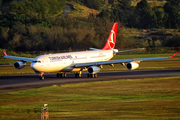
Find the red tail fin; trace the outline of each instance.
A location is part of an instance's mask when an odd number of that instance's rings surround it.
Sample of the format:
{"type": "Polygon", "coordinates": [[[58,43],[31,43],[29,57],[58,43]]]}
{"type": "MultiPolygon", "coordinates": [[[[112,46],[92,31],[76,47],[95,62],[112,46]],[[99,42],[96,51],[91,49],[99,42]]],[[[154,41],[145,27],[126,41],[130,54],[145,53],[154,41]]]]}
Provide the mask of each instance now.
{"type": "Polygon", "coordinates": [[[109,50],[114,49],[115,45],[116,38],[118,26],[118,22],[114,23],[110,33],[107,41],[103,49],[101,50],[109,50]]]}

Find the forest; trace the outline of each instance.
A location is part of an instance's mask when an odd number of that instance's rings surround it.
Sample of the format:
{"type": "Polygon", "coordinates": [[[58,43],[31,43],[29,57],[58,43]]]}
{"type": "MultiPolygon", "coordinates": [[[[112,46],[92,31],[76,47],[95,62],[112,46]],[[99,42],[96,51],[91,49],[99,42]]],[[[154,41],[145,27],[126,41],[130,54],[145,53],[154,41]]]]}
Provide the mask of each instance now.
{"type": "MultiPolygon", "coordinates": [[[[147,0],[75,0],[0,0],[0,49],[4,49],[16,51],[34,51],[67,50],[71,51],[76,50],[85,50],[91,47],[99,48],[103,47],[108,37],[111,28],[114,22],[120,22],[119,26],[117,36],[116,48],[121,49],[127,48],[150,47],[180,47],[180,0],[155,0],[158,2],[151,3],[147,0]],[[89,13],[88,17],[79,17],[71,15],[73,12],[68,15],[63,15],[63,9],[66,5],[70,5],[73,7],[78,4],[80,6],[84,6],[90,9],[98,12],[95,14],[89,13]],[[163,37],[157,38],[147,37],[145,38],[138,34],[142,33],[133,34],[137,31],[141,31],[143,30],[147,30],[156,31],[150,34],[156,34],[163,37]],[[166,32],[169,30],[177,32],[170,33],[166,32]],[[162,3],[164,4],[157,4],[162,3]]],[[[72,8],[74,12],[82,12],[82,9],[78,10],[76,8],[72,8]]]]}

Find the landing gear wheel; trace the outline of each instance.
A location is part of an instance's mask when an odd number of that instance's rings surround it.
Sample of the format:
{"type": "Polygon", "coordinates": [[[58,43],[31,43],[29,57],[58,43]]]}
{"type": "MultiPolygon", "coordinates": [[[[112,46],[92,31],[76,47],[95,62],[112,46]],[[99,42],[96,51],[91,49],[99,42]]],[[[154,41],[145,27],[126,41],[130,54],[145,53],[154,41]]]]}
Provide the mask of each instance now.
{"type": "Polygon", "coordinates": [[[44,80],[44,76],[39,76],[40,81],[41,80],[44,80]]]}
{"type": "Polygon", "coordinates": [[[63,77],[65,78],[67,76],[66,73],[63,73],[63,77]]]}
{"type": "Polygon", "coordinates": [[[94,78],[94,74],[90,74],[90,78],[94,78]]]}
{"type": "Polygon", "coordinates": [[[94,78],[97,78],[97,74],[94,74],[94,78]]]}
{"type": "Polygon", "coordinates": [[[75,75],[76,79],[78,76],[78,74],[76,72],[75,75]]]}
{"type": "Polygon", "coordinates": [[[75,73],[75,77],[77,78],[81,78],[81,73],[75,73]]]}
{"type": "Polygon", "coordinates": [[[62,78],[66,77],[66,73],[57,73],[57,78],[62,78]]]}
{"type": "Polygon", "coordinates": [[[91,73],[87,74],[87,77],[90,78],[97,78],[97,74],[89,74],[91,73]]]}
{"type": "Polygon", "coordinates": [[[57,78],[61,77],[60,76],[60,73],[57,73],[57,78]]]}

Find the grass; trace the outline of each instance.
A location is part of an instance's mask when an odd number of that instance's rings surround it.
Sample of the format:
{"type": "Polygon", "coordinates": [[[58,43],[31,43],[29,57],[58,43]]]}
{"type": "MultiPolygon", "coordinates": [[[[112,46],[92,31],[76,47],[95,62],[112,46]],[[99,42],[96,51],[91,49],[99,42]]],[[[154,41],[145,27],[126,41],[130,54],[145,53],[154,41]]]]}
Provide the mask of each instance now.
{"type": "Polygon", "coordinates": [[[40,110],[44,103],[49,104],[49,111],[50,119],[56,120],[63,119],[61,120],[97,119],[101,119],[105,120],[112,119],[173,119],[180,119],[180,93],[180,86],[179,82],[180,76],[178,77],[168,77],[156,78],[134,79],[126,79],[110,81],[87,83],[74,84],[64,85],[56,85],[35,89],[4,93],[0,94],[0,119],[3,120],[7,119],[16,120],[32,119],[36,120],[40,119],[40,110]]]}

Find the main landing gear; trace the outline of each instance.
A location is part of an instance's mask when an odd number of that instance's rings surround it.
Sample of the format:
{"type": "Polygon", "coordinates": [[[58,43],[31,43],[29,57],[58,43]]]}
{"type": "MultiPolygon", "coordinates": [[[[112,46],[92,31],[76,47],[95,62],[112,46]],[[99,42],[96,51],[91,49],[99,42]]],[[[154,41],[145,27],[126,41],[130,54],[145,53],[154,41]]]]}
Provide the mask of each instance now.
{"type": "Polygon", "coordinates": [[[82,71],[81,73],[81,71],[76,73],[75,74],[76,79],[77,78],[81,78],[82,71]]]}
{"type": "MultiPolygon", "coordinates": [[[[97,73],[92,74],[94,73],[88,73],[87,76],[89,78],[97,78],[97,73]]],[[[65,78],[66,77],[66,73],[57,73],[57,78],[65,78]]],[[[76,72],[75,75],[76,78],[81,78],[82,72],[80,71],[81,72],[76,72]]]]}
{"type": "MultiPolygon", "coordinates": [[[[57,78],[65,78],[66,77],[66,73],[57,73],[57,78]]],[[[82,73],[83,72],[77,72],[76,74],[75,72],[75,77],[78,78],[80,78],[82,73]]]]}
{"type": "Polygon", "coordinates": [[[57,78],[65,78],[66,77],[66,73],[57,73],[57,78]]]}
{"type": "Polygon", "coordinates": [[[89,78],[97,78],[97,73],[93,74],[92,73],[88,73],[87,76],[89,78]]]}

